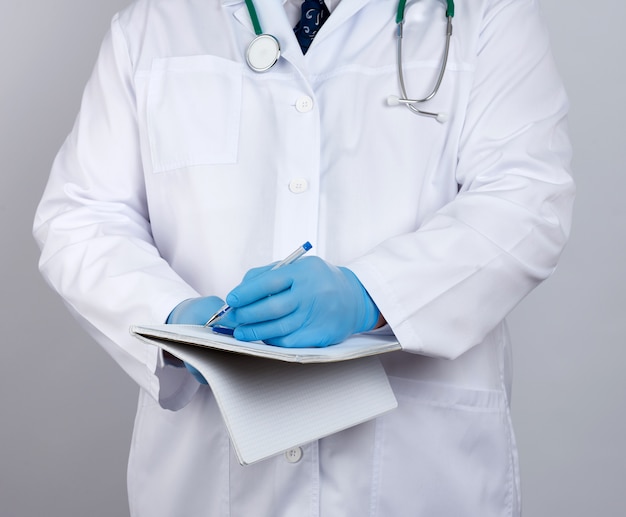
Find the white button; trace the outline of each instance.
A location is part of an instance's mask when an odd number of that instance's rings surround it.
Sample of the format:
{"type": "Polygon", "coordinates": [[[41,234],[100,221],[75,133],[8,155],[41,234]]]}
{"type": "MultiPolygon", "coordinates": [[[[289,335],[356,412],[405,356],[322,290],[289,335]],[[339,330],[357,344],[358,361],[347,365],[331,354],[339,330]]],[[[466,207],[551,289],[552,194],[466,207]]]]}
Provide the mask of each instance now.
{"type": "Polygon", "coordinates": [[[298,178],[290,181],[289,185],[289,189],[292,193],[297,194],[302,193],[308,190],[308,181],[303,178],[298,178]]]}
{"type": "Polygon", "coordinates": [[[285,452],[285,456],[286,460],[290,463],[296,463],[300,461],[303,455],[303,453],[302,448],[298,447],[295,447],[285,452]]]}
{"type": "Polygon", "coordinates": [[[301,96],[296,102],[296,108],[298,112],[305,113],[311,111],[313,108],[313,100],[311,97],[307,96],[301,96]]]}

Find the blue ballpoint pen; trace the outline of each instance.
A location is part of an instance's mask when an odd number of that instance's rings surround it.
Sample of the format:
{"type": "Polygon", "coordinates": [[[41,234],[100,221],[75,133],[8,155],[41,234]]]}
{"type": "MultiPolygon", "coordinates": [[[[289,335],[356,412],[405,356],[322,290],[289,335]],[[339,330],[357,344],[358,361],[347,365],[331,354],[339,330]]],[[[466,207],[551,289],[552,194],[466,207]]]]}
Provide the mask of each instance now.
{"type": "MultiPolygon", "coordinates": [[[[272,271],[294,262],[312,248],[312,245],[307,241],[284,259],[274,265],[271,269],[272,271]]],[[[209,319],[205,324],[204,327],[209,327],[231,310],[231,308],[227,303],[214,314],[209,319]]]]}

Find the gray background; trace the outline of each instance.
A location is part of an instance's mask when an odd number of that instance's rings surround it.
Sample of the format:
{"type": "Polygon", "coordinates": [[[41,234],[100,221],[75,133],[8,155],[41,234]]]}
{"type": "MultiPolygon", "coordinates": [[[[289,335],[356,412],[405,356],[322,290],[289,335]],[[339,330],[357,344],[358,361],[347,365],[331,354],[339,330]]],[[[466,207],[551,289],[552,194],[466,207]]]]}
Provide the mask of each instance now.
{"type": "MultiPolygon", "coordinates": [[[[125,473],[137,391],[107,355],[86,337],[36,272],[38,253],[30,232],[34,209],[43,189],[53,157],[69,131],[78,108],[81,94],[112,14],[126,4],[128,0],[0,0],[0,155],[2,166],[0,181],[2,360],[0,364],[0,516],[94,517],[128,515],[125,484],[125,473]]],[[[626,358],[625,277],[626,167],[625,36],[626,4],[618,0],[597,3],[565,0],[542,0],[543,9],[552,34],[553,48],[571,98],[571,133],[575,149],[575,175],[579,189],[572,238],[556,274],[531,295],[514,312],[510,320],[516,346],[513,409],[520,450],[526,517],[624,516],[622,499],[626,488],[626,377],[622,372],[626,358]]]]}

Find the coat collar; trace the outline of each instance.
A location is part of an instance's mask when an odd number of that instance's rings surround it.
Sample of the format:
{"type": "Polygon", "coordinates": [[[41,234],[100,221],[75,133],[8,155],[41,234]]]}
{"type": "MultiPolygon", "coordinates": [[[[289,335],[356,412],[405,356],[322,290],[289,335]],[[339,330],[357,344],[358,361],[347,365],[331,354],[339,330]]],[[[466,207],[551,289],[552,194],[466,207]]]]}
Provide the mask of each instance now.
{"type": "MultiPolygon", "coordinates": [[[[303,57],[300,49],[286,14],[284,4],[287,0],[253,0],[262,30],[266,33],[275,36],[281,44],[281,55],[292,62],[302,62],[303,57]]],[[[322,40],[345,22],[372,0],[341,0],[316,37],[317,40],[322,40]]],[[[244,0],[221,0],[223,6],[234,7],[234,18],[254,36],[254,31],[250,16],[244,0]]],[[[392,5],[394,1],[382,0],[392,5]]]]}

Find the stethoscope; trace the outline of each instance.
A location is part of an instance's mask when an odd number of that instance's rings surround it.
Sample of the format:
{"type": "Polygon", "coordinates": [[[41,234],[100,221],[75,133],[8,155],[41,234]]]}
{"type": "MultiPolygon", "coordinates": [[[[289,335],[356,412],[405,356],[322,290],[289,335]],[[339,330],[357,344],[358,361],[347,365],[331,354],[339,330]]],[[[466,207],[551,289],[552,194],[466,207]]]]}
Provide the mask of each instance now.
{"type": "MultiPolygon", "coordinates": [[[[442,123],[448,119],[447,114],[431,112],[419,109],[416,105],[432,100],[438,92],[446,70],[451,38],[453,30],[452,23],[455,8],[453,0],[447,0],[446,14],[447,22],[444,52],[437,79],[433,88],[428,95],[420,99],[413,99],[408,96],[404,79],[402,59],[402,45],[406,0],[399,0],[396,17],[397,31],[397,65],[401,96],[389,96],[387,100],[388,105],[398,105],[402,104],[409,108],[413,113],[433,118],[442,123]]],[[[280,45],[276,37],[269,34],[263,33],[254,4],[252,0],[245,1],[256,36],[249,45],[246,52],[246,60],[249,67],[256,72],[266,72],[274,66],[280,57],[280,45]]]]}
{"type": "Polygon", "coordinates": [[[447,0],[446,15],[447,21],[445,46],[442,60],[438,76],[435,85],[429,94],[421,99],[412,99],[408,97],[405,86],[402,61],[402,46],[404,17],[406,0],[399,0],[396,18],[397,28],[397,65],[399,82],[402,96],[389,96],[386,102],[390,105],[396,105],[403,104],[409,108],[413,113],[433,118],[442,123],[448,120],[448,115],[445,113],[437,113],[421,110],[416,105],[433,99],[438,92],[444,76],[448,58],[451,38],[453,30],[452,23],[455,8],[453,0],[447,0]]]}

